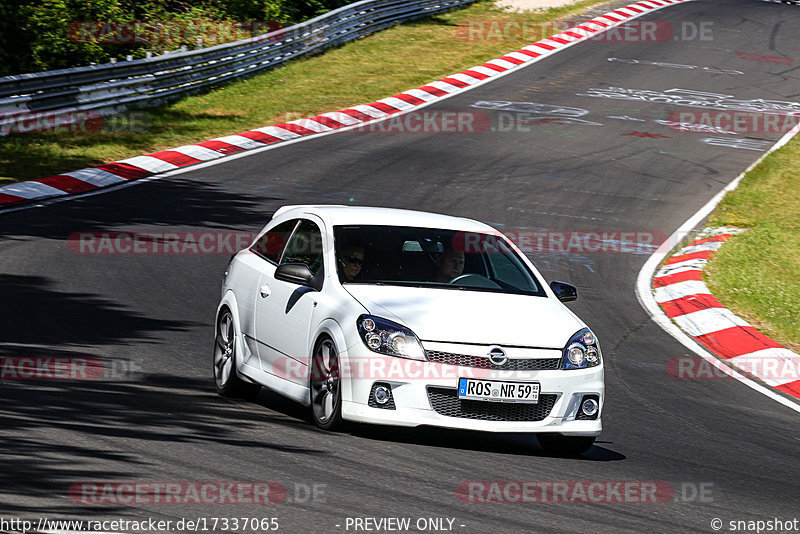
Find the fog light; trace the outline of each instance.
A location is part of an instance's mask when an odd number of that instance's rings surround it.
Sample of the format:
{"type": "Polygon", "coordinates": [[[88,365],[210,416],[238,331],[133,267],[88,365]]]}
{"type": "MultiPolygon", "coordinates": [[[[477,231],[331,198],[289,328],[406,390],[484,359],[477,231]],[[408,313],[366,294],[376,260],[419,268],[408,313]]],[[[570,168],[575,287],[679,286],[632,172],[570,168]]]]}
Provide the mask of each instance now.
{"type": "Polygon", "coordinates": [[[374,398],[376,402],[380,405],[384,405],[389,402],[391,397],[390,392],[385,386],[376,386],[374,393],[374,398]]]}
{"type": "Polygon", "coordinates": [[[599,408],[598,402],[593,398],[588,398],[583,401],[581,405],[581,411],[586,415],[590,417],[594,416],[597,412],[599,408]]]}

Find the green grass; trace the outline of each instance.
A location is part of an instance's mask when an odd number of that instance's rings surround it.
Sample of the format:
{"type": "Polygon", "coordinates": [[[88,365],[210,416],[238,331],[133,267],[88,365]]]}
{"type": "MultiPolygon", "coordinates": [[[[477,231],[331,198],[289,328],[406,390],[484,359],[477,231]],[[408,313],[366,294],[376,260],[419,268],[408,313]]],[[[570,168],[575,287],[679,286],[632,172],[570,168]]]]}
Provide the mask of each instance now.
{"type": "Polygon", "coordinates": [[[737,189],[727,194],[710,218],[709,224],[744,227],[746,231],[732,239],[713,256],[705,272],[706,280],[712,292],[723,304],[780,343],[796,351],[800,351],[800,242],[800,160],[800,136],[768,157],[744,178],[737,189]]]}
{"type": "Polygon", "coordinates": [[[14,134],[0,139],[0,183],[39,178],[264,126],[366,103],[410,89],[516,50],[546,35],[528,34],[524,40],[518,31],[505,38],[486,40],[467,39],[469,21],[479,21],[486,26],[492,22],[532,23],[567,18],[588,7],[601,3],[597,0],[586,0],[567,7],[551,9],[540,13],[513,13],[494,8],[490,2],[481,2],[462,10],[398,26],[328,51],[321,55],[297,60],[270,72],[165,106],[147,111],[144,130],[129,132],[14,134]]]}

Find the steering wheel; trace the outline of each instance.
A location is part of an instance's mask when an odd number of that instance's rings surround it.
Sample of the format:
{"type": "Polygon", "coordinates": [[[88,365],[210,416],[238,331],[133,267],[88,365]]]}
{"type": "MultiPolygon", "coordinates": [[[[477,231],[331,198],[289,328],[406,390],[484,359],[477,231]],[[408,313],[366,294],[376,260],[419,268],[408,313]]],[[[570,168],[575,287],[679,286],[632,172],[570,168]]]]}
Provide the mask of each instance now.
{"type": "Polygon", "coordinates": [[[447,284],[460,284],[473,287],[497,289],[501,289],[501,286],[484,276],[476,273],[465,273],[454,278],[447,284]]]}

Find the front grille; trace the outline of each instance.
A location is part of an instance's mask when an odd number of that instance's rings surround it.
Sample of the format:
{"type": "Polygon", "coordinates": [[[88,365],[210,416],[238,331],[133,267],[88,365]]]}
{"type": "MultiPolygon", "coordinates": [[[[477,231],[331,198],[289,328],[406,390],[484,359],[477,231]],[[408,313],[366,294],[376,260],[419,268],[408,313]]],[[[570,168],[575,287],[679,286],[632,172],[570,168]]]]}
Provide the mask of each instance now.
{"type": "Polygon", "coordinates": [[[428,361],[458,366],[499,370],[556,370],[561,368],[561,358],[512,359],[509,359],[504,365],[500,366],[492,364],[488,357],[471,356],[431,350],[426,350],[425,353],[428,361]]]}
{"type": "Polygon", "coordinates": [[[427,390],[430,403],[434,411],[445,416],[477,420],[526,422],[544,420],[551,412],[557,399],[557,394],[541,394],[537,404],[519,403],[508,403],[468,400],[459,400],[456,388],[446,388],[429,386],[427,390]]]}

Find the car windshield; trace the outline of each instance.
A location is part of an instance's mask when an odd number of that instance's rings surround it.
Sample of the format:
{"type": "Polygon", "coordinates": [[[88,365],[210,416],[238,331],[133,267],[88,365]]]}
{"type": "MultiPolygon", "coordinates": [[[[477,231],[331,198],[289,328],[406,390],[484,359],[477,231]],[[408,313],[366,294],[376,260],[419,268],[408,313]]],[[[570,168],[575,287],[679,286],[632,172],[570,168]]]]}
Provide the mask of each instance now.
{"type": "Polygon", "coordinates": [[[531,271],[500,234],[494,234],[425,228],[375,225],[363,226],[334,226],[335,251],[338,274],[342,284],[352,283],[442,288],[546,296],[541,285],[531,271]]]}

